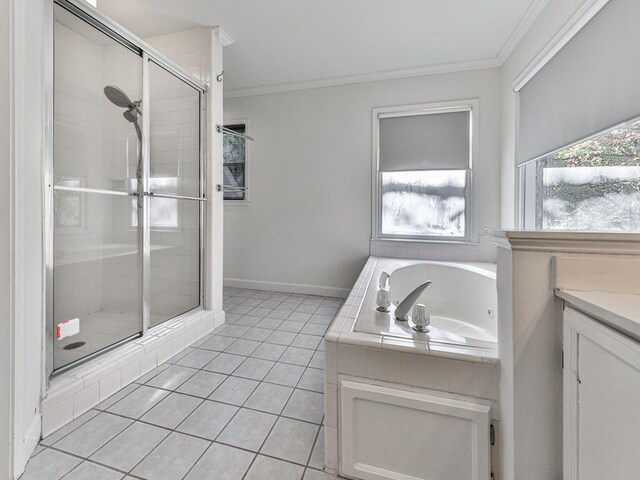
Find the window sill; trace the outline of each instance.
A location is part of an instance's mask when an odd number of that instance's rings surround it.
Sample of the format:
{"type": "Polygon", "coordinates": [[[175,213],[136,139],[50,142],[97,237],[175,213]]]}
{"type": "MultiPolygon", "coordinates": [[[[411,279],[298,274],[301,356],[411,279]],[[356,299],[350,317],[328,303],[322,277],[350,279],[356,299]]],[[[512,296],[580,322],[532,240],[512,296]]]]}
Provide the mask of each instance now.
{"type": "Polygon", "coordinates": [[[225,207],[228,206],[246,206],[250,205],[250,201],[248,200],[224,200],[223,203],[225,207]]]}
{"type": "Polygon", "coordinates": [[[372,237],[371,242],[394,242],[404,244],[410,244],[414,243],[419,244],[435,244],[458,245],[480,245],[480,242],[476,240],[464,239],[454,239],[448,240],[445,238],[440,239],[432,238],[408,238],[386,237],[372,237]]]}

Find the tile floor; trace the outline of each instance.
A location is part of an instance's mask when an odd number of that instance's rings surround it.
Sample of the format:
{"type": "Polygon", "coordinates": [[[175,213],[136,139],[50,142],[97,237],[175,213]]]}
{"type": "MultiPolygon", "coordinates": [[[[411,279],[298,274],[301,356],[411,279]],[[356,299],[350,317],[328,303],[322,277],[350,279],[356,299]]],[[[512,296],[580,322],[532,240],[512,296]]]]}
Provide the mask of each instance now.
{"type": "Polygon", "coordinates": [[[99,480],[124,479],[173,480],[318,480],[335,478],[323,473],[323,389],[324,347],[322,337],[341,304],[342,299],[232,288],[225,288],[224,292],[227,323],[69,424],[43,440],[28,465],[22,480],[99,480]]]}

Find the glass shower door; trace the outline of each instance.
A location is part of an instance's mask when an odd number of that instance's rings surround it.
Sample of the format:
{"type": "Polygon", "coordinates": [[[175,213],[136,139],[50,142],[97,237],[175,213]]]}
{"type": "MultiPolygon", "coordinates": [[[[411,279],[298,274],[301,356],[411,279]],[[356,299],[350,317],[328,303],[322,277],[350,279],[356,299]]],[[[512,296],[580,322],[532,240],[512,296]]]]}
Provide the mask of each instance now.
{"type": "Polygon", "coordinates": [[[150,60],[149,64],[150,128],[149,191],[149,233],[150,237],[149,296],[150,327],[154,326],[200,306],[201,290],[200,280],[201,250],[201,213],[203,206],[201,179],[201,93],[159,65],[150,60]]]}
{"type": "Polygon", "coordinates": [[[141,333],[143,329],[142,314],[142,231],[137,219],[142,205],[134,195],[139,192],[136,178],[141,172],[141,118],[139,107],[142,94],[142,57],[56,4],[54,30],[54,144],[52,174],[53,192],[53,213],[51,221],[53,230],[53,369],[58,370],[141,333]]]}
{"type": "Polygon", "coordinates": [[[77,8],[64,2],[54,6],[54,78],[53,153],[51,162],[47,162],[47,372],[59,373],[114,347],[146,333],[148,329],[201,306],[201,252],[204,203],[202,166],[204,102],[206,86],[135,38],[127,38],[126,32],[115,30],[77,8]]]}

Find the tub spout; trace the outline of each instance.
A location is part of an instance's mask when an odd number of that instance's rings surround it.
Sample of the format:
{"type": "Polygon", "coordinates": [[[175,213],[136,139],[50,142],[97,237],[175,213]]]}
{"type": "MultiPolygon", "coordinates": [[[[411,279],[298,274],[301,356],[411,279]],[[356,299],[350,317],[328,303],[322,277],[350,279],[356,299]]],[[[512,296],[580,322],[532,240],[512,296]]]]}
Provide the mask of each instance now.
{"type": "Polygon", "coordinates": [[[397,320],[403,321],[407,321],[409,318],[409,313],[416,302],[424,290],[429,287],[432,283],[431,281],[427,281],[415,288],[403,301],[399,303],[395,310],[395,315],[397,320]]]}

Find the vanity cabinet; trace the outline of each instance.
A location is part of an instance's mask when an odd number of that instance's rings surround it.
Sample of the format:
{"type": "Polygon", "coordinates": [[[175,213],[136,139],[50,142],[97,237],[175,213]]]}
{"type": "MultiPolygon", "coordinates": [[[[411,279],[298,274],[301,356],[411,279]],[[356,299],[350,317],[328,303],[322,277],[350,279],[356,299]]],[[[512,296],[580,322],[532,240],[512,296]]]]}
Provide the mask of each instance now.
{"type": "Polygon", "coordinates": [[[564,383],[563,387],[564,393],[564,480],[600,480],[605,479],[628,480],[640,478],[640,342],[629,337],[572,308],[567,307],[564,313],[564,383]]]}

